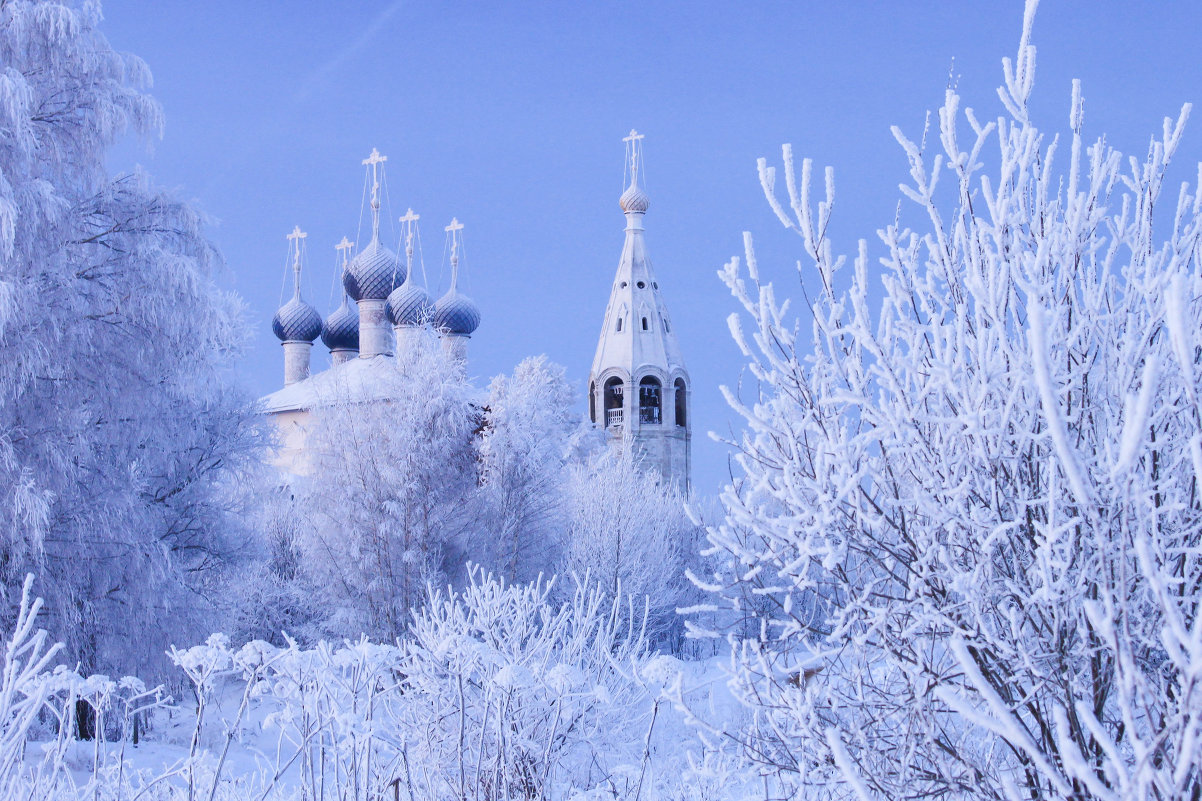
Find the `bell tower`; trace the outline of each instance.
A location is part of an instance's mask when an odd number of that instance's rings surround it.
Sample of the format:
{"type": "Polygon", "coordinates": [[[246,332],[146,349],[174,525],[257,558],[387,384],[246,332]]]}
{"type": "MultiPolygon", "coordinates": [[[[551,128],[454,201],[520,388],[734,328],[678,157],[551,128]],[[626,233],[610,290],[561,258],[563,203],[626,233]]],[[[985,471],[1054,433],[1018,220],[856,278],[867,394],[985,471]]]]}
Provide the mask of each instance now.
{"type": "Polygon", "coordinates": [[[606,430],[612,442],[630,446],[647,467],[656,469],[666,481],[674,482],[685,492],[689,489],[691,468],[690,382],[661,291],[646,251],[643,222],[650,200],[640,185],[643,136],[633,130],[624,138],[630,182],[618,201],[626,219],[625,239],[589,378],[589,413],[593,424],[606,430]]]}

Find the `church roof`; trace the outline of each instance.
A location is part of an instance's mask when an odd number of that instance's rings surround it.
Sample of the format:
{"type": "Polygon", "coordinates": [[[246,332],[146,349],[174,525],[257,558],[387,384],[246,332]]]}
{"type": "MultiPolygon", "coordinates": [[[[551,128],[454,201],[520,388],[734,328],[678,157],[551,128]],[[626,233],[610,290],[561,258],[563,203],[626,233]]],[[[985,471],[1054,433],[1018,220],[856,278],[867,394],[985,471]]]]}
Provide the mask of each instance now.
{"type": "Polygon", "coordinates": [[[260,411],[267,413],[279,413],[312,409],[336,400],[341,401],[351,398],[361,401],[383,400],[391,397],[394,377],[392,359],[384,354],[368,358],[353,358],[341,364],[335,365],[306,379],[287,386],[260,399],[259,403],[260,411]]]}

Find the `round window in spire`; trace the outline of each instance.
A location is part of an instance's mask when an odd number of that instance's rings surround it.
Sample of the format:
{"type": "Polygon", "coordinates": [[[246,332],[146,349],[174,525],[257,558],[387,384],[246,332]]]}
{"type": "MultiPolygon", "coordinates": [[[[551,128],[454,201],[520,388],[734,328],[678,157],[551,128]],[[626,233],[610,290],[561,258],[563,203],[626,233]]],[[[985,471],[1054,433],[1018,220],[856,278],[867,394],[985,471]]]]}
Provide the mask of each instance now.
{"type": "Polygon", "coordinates": [[[644,289],[646,286],[645,282],[641,281],[637,281],[637,287],[640,289],[644,289]]]}

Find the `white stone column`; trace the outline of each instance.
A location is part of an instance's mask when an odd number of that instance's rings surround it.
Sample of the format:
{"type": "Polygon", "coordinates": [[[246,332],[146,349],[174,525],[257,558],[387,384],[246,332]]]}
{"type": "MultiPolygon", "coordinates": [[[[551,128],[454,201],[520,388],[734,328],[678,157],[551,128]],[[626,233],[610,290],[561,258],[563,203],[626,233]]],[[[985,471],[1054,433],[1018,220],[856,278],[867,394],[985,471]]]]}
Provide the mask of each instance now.
{"type": "Polygon", "coordinates": [[[441,341],[444,352],[448,358],[456,362],[465,363],[467,356],[467,342],[469,337],[455,334],[445,333],[441,335],[441,341]]]}
{"type": "Polygon", "coordinates": [[[285,386],[307,379],[310,375],[311,342],[292,340],[294,341],[284,341],[282,345],[284,352],[284,382],[285,386]]]}
{"type": "Polygon", "coordinates": [[[391,355],[393,351],[392,332],[385,311],[385,299],[362,299],[358,301],[359,313],[359,354],[362,359],[384,354],[391,355]]]}
{"type": "Polygon", "coordinates": [[[398,325],[394,327],[394,334],[396,346],[395,354],[399,357],[412,351],[424,332],[422,327],[410,325],[398,325]]]}
{"type": "Polygon", "coordinates": [[[332,365],[336,366],[356,358],[359,354],[358,350],[340,348],[331,350],[331,359],[332,365]]]}

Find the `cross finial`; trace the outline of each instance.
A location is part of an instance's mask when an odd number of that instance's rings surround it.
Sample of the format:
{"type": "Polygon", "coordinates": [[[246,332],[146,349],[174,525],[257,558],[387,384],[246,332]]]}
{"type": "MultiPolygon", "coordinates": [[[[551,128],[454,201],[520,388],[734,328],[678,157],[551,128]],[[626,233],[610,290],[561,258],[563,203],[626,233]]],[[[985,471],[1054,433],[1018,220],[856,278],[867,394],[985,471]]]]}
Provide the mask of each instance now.
{"type": "Polygon", "coordinates": [[[405,239],[406,263],[407,268],[406,283],[412,278],[412,274],[414,247],[413,243],[416,231],[416,223],[421,216],[414,212],[412,208],[408,208],[405,214],[398,219],[404,225],[405,239]]]}
{"type": "Polygon", "coordinates": [[[354,243],[349,241],[347,237],[344,235],[339,243],[334,246],[340,253],[342,257],[342,261],[344,266],[346,265],[349,259],[348,254],[350,249],[354,248],[354,243]]]}
{"type": "Polygon", "coordinates": [[[379,173],[380,165],[387,161],[387,157],[381,155],[377,149],[373,147],[371,154],[361,162],[370,168],[372,176],[371,205],[373,216],[373,239],[378,239],[379,229],[379,212],[380,204],[379,191],[381,186],[379,173]]]}
{"type": "Polygon", "coordinates": [[[378,149],[374,148],[368,158],[365,159],[361,162],[365,165],[374,166],[387,161],[387,157],[380,154],[378,149]]]}
{"type": "Polygon", "coordinates": [[[450,257],[452,269],[451,286],[453,292],[457,286],[457,280],[459,260],[459,251],[461,242],[459,233],[465,227],[454,217],[450,224],[445,227],[445,231],[449,233],[451,238],[451,257],[450,257]]]}
{"type": "Polygon", "coordinates": [[[302,231],[297,224],[291,233],[286,236],[290,243],[289,247],[293,252],[293,263],[292,267],[294,275],[294,297],[299,299],[300,295],[301,251],[301,243],[307,237],[307,233],[302,231]]]}
{"type": "Polygon", "coordinates": [[[629,149],[631,176],[631,186],[637,185],[638,179],[639,157],[641,153],[641,140],[645,137],[632,128],[630,132],[623,140],[629,149]]]}

